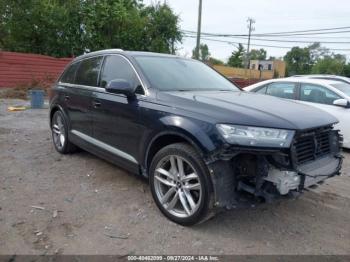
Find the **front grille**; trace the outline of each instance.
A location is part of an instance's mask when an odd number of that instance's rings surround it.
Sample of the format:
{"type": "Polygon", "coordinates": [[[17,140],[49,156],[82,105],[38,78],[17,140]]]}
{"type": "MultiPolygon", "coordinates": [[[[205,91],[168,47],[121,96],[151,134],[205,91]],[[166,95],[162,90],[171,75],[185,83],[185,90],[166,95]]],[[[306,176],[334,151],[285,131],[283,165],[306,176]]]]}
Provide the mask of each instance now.
{"type": "Polygon", "coordinates": [[[303,164],[317,159],[330,153],[331,149],[330,140],[331,128],[324,128],[320,129],[316,129],[305,133],[300,134],[295,140],[294,145],[293,143],[296,156],[296,160],[297,164],[303,164]]]}

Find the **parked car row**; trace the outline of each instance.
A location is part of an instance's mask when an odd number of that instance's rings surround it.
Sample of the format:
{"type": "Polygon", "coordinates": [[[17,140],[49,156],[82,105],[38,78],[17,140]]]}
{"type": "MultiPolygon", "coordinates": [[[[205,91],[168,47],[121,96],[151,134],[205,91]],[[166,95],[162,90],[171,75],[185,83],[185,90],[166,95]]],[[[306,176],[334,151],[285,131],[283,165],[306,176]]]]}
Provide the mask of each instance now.
{"type": "MultiPolygon", "coordinates": [[[[338,76],[326,75],[308,75],[303,76],[296,76],[285,78],[268,80],[254,84],[245,88],[246,91],[269,95],[285,99],[289,99],[301,103],[316,107],[329,113],[336,117],[339,122],[336,126],[340,130],[344,140],[343,143],[343,147],[350,149],[350,78],[338,76]]],[[[304,117],[304,114],[299,117],[304,117]]]]}

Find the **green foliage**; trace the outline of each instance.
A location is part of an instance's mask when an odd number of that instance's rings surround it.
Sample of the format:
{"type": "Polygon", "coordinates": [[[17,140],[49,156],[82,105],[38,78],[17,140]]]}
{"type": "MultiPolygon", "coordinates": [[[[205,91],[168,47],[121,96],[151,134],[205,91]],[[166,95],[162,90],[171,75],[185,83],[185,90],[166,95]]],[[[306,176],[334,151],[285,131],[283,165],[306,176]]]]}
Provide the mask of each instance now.
{"type": "Polygon", "coordinates": [[[343,75],[349,77],[350,77],[350,63],[349,63],[345,65],[344,66],[343,75]]]}
{"type": "Polygon", "coordinates": [[[284,57],[284,61],[286,62],[287,67],[287,71],[289,75],[302,74],[310,74],[313,63],[311,59],[310,49],[308,48],[293,47],[284,57]]]}
{"type": "Polygon", "coordinates": [[[338,54],[330,53],[329,49],[323,47],[318,43],[314,43],[307,47],[303,48],[298,47],[294,47],[285,55],[284,60],[286,62],[288,75],[303,74],[327,74],[346,75],[350,73],[350,64],[346,65],[346,60],[345,56],[338,54]]]}
{"type": "Polygon", "coordinates": [[[252,49],[249,53],[249,59],[252,60],[266,60],[267,55],[267,51],[265,49],[261,48],[262,49],[252,49]]]}
{"type": "MultiPolygon", "coordinates": [[[[207,45],[208,44],[200,44],[199,49],[199,60],[205,62],[209,61],[210,55],[209,49],[207,45]]],[[[192,58],[195,58],[196,49],[195,47],[192,51],[192,58]]]]}
{"type": "Polygon", "coordinates": [[[182,37],[179,27],[179,18],[166,3],[149,6],[143,6],[139,0],[71,0],[67,1],[59,0],[0,0],[0,48],[5,50],[23,52],[29,52],[62,57],[79,55],[84,52],[108,48],[122,48],[128,50],[138,50],[168,53],[174,53],[176,43],[181,42],[182,37]]]}
{"type": "Polygon", "coordinates": [[[158,4],[151,6],[142,9],[141,16],[145,22],[142,30],[144,34],[142,41],[145,41],[140,49],[150,51],[165,53],[170,53],[175,54],[175,44],[182,41],[182,36],[179,25],[179,17],[173,13],[172,9],[166,4],[167,3],[162,4],[158,4]]]}
{"type": "Polygon", "coordinates": [[[231,55],[228,60],[227,65],[234,67],[237,67],[242,68],[243,66],[243,62],[244,54],[245,50],[242,44],[239,44],[236,51],[233,51],[231,55]]]}
{"type": "Polygon", "coordinates": [[[224,62],[218,59],[211,57],[209,59],[209,63],[212,65],[224,65],[224,62]]]}
{"type": "Polygon", "coordinates": [[[344,70],[346,59],[344,56],[338,55],[331,55],[318,60],[315,64],[312,69],[312,73],[317,74],[329,74],[342,75],[344,70]]]}

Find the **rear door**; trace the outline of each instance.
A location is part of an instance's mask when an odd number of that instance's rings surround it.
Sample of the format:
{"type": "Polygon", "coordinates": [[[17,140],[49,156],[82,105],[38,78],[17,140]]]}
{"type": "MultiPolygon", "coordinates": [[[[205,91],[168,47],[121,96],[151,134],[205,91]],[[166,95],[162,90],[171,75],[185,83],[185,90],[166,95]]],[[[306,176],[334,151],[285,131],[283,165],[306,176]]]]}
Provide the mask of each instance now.
{"type": "Polygon", "coordinates": [[[85,59],[79,62],[78,61],[77,70],[75,74],[74,84],[66,85],[66,89],[65,98],[67,104],[67,108],[68,114],[70,121],[70,128],[72,133],[81,137],[85,135],[92,136],[92,96],[93,90],[97,87],[99,74],[103,59],[102,55],[97,57],[94,57],[85,59]]]}
{"type": "Polygon", "coordinates": [[[106,56],[103,65],[100,78],[100,89],[93,92],[93,136],[108,156],[112,154],[121,165],[134,168],[138,168],[138,162],[137,158],[140,138],[142,129],[139,125],[139,98],[144,96],[144,90],[138,77],[131,63],[124,56],[115,54],[106,56]],[[116,79],[123,79],[129,81],[136,89],[137,94],[135,98],[128,98],[122,94],[118,94],[108,93],[105,89],[106,84],[110,81],[116,79]]]}
{"type": "Polygon", "coordinates": [[[297,84],[293,82],[274,82],[269,84],[268,84],[266,88],[266,94],[269,95],[282,98],[289,99],[296,99],[297,89],[297,84]]]}
{"type": "MultiPolygon", "coordinates": [[[[318,108],[323,110],[333,115],[339,120],[339,124],[337,124],[337,128],[339,128],[343,134],[349,134],[348,129],[349,115],[350,109],[344,107],[333,105],[333,102],[338,99],[342,99],[342,97],[325,87],[320,85],[305,83],[301,83],[300,88],[300,96],[299,98],[301,103],[307,104],[318,108]]],[[[350,137],[346,136],[344,138],[344,142],[348,144],[350,137]]]]}

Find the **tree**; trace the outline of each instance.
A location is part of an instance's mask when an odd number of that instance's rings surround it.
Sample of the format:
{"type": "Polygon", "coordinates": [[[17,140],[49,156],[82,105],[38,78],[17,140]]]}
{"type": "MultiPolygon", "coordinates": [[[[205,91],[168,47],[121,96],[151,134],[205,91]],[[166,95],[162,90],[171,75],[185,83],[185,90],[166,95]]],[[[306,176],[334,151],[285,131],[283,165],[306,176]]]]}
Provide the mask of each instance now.
{"type": "Polygon", "coordinates": [[[224,65],[224,62],[216,58],[212,57],[209,58],[209,63],[213,65],[224,65]]]}
{"type": "Polygon", "coordinates": [[[230,57],[229,58],[227,63],[229,66],[242,68],[243,66],[243,61],[245,50],[242,44],[239,44],[236,51],[233,51],[230,57]]]}
{"type": "Polygon", "coordinates": [[[308,74],[311,72],[312,64],[313,66],[313,61],[311,60],[310,49],[308,48],[293,47],[284,57],[284,60],[286,63],[288,75],[303,74],[308,74]]]}
{"type": "Polygon", "coordinates": [[[265,49],[261,48],[262,49],[252,49],[249,54],[249,59],[252,60],[266,60],[267,55],[267,51],[265,49]]]}
{"type": "MultiPolygon", "coordinates": [[[[286,62],[288,75],[301,74],[308,74],[312,72],[316,72],[327,71],[324,67],[325,64],[331,65],[329,64],[330,62],[332,66],[339,67],[335,65],[338,61],[332,61],[333,58],[336,58],[336,60],[341,60],[339,56],[338,59],[336,54],[330,54],[329,49],[323,47],[318,43],[314,43],[304,48],[297,47],[293,47],[284,57],[284,61],[286,62]]],[[[338,69],[333,68],[332,71],[338,71],[338,69]]]]}
{"type": "Polygon", "coordinates": [[[175,54],[176,50],[175,45],[177,42],[181,42],[182,38],[182,34],[180,30],[179,23],[179,16],[175,15],[170,7],[165,2],[162,4],[158,4],[146,7],[141,10],[141,17],[145,22],[142,28],[143,34],[143,39],[141,40],[142,46],[137,49],[141,50],[157,52],[164,53],[170,53],[175,54]]]}
{"type": "Polygon", "coordinates": [[[144,6],[141,0],[72,0],[68,1],[58,0],[0,0],[0,48],[11,51],[38,53],[57,57],[74,56],[90,51],[108,48],[122,48],[128,50],[136,50],[174,53],[176,49],[176,43],[181,42],[182,36],[179,26],[179,18],[166,3],[149,6],[144,6]]]}
{"type": "Polygon", "coordinates": [[[312,61],[316,62],[316,61],[321,59],[329,55],[330,52],[328,48],[322,47],[320,43],[316,42],[317,43],[314,43],[309,46],[308,47],[310,51],[310,56],[312,61]]]}
{"type": "Polygon", "coordinates": [[[332,54],[318,60],[312,69],[312,73],[317,74],[329,74],[342,75],[344,71],[346,60],[345,56],[337,54],[332,54]]]}
{"type": "Polygon", "coordinates": [[[349,77],[350,77],[350,63],[349,63],[345,65],[344,68],[343,75],[349,77]]]}
{"type": "MultiPolygon", "coordinates": [[[[199,60],[205,62],[209,61],[210,55],[209,49],[207,45],[208,44],[200,44],[199,49],[199,60]]],[[[195,49],[196,49],[195,47],[192,51],[192,58],[195,58],[195,49]]]]}
{"type": "Polygon", "coordinates": [[[83,41],[81,37],[82,29],[80,26],[80,21],[82,17],[80,0],[64,1],[17,0],[19,1],[12,0],[8,1],[0,0],[2,8],[0,10],[2,39],[1,44],[4,50],[23,52],[29,52],[57,56],[68,56],[76,53],[81,53],[85,50],[82,45],[83,41]]]}

